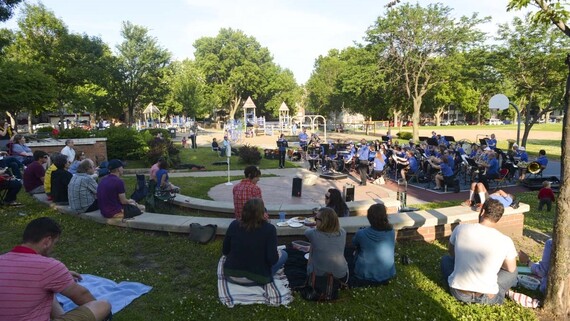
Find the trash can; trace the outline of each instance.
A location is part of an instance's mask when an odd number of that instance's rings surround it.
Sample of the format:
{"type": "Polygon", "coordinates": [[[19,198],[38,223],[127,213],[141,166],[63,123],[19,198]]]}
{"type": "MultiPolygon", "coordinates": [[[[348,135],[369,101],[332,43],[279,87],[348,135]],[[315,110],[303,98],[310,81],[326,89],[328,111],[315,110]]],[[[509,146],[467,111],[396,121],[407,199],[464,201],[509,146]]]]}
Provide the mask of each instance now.
{"type": "Polygon", "coordinates": [[[170,134],[171,138],[176,138],[176,128],[172,127],[170,128],[168,128],[168,130],[170,134]]]}
{"type": "Polygon", "coordinates": [[[516,141],[517,140],[511,139],[507,139],[508,145],[508,149],[507,149],[508,151],[512,150],[513,146],[516,141]]]}

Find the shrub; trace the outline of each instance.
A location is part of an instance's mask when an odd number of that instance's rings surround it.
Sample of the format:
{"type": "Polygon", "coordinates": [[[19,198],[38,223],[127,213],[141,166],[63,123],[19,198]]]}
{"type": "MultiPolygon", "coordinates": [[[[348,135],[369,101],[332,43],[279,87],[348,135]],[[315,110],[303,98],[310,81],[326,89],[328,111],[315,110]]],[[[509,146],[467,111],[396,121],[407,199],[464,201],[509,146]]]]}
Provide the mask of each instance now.
{"type": "Polygon", "coordinates": [[[409,132],[400,132],[396,134],[399,139],[403,139],[408,140],[413,138],[413,133],[409,132]]]}
{"type": "Polygon", "coordinates": [[[262,157],[258,147],[254,146],[249,146],[251,145],[247,144],[242,146],[238,149],[240,160],[243,163],[250,165],[257,165],[259,164],[262,157]]]}
{"type": "Polygon", "coordinates": [[[105,137],[107,138],[107,149],[108,159],[119,159],[123,160],[128,159],[139,159],[143,158],[148,150],[148,147],[144,141],[141,134],[134,129],[123,126],[119,126],[115,127],[111,127],[102,131],[98,131],[98,136],[105,137]]]}
{"type": "Polygon", "coordinates": [[[92,133],[81,128],[75,127],[77,128],[65,129],[60,132],[58,137],[62,139],[84,138],[88,138],[92,136],[92,133]]]}

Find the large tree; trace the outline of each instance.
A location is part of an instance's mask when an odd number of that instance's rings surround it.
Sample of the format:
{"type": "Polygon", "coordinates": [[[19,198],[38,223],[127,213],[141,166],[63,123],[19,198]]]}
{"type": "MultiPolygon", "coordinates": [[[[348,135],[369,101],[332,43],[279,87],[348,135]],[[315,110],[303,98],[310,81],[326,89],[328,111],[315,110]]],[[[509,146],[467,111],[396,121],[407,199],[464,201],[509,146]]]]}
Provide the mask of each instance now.
{"type": "Polygon", "coordinates": [[[290,92],[294,90],[299,93],[290,71],[282,70],[275,64],[269,51],[266,47],[262,47],[254,37],[248,36],[241,31],[230,29],[221,29],[216,37],[204,37],[199,39],[194,43],[196,64],[204,73],[206,82],[212,95],[221,103],[220,107],[228,112],[230,118],[233,119],[247,97],[251,95],[261,112],[269,112],[273,114],[284,99],[290,106],[296,103],[293,99],[299,95],[278,95],[278,93],[290,92]],[[279,99],[273,98],[277,95],[279,99]]]}
{"type": "Polygon", "coordinates": [[[485,40],[483,34],[476,29],[477,25],[487,20],[477,18],[476,14],[469,18],[463,16],[458,22],[450,16],[451,8],[438,4],[429,5],[425,8],[418,5],[405,4],[388,9],[385,17],[379,17],[375,23],[367,32],[366,40],[378,49],[379,64],[390,64],[392,68],[397,68],[402,79],[403,89],[413,104],[414,139],[419,140],[419,124],[422,101],[425,94],[440,83],[449,81],[437,71],[444,67],[445,59],[441,59],[462,50],[466,50],[478,42],[485,40]]]}
{"type": "Polygon", "coordinates": [[[24,0],[0,0],[0,21],[5,21],[12,17],[14,10],[17,5],[23,1],[24,0]]]}
{"type": "Polygon", "coordinates": [[[125,121],[129,124],[133,123],[135,113],[152,101],[156,102],[165,100],[166,96],[165,87],[163,83],[167,67],[171,59],[171,54],[159,45],[157,39],[149,35],[147,28],[133,24],[127,21],[123,23],[121,34],[124,39],[122,43],[117,46],[118,54],[118,68],[116,88],[116,98],[127,112],[125,121]]]}
{"type": "Polygon", "coordinates": [[[514,18],[511,26],[505,23],[499,27],[498,37],[503,43],[499,50],[502,59],[499,69],[511,83],[522,104],[520,108],[525,115],[525,126],[521,144],[525,147],[528,136],[533,125],[543,116],[556,109],[562,109],[562,88],[565,76],[564,60],[566,48],[570,46],[570,40],[550,25],[532,23],[530,13],[524,19],[514,18]]]}
{"type": "MultiPolygon", "coordinates": [[[[550,260],[550,267],[544,309],[558,318],[566,320],[570,317],[570,193],[570,184],[567,173],[570,173],[570,119],[568,115],[570,111],[570,54],[567,54],[566,61],[568,74],[566,80],[565,92],[563,101],[564,109],[563,129],[561,145],[562,149],[561,162],[561,179],[562,183],[557,204],[557,209],[553,233],[553,249],[550,260]]],[[[570,27],[565,23],[570,17],[570,13],[565,9],[569,4],[565,1],[532,0],[533,4],[539,8],[533,17],[535,22],[543,24],[553,24],[568,37],[570,37],[570,27]]],[[[519,9],[527,6],[532,2],[529,0],[510,0],[508,9],[519,9]]]]}
{"type": "Polygon", "coordinates": [[[178,61],[173,62],[170,67],[170,72],[167,80],[170,88],[167,100],[168,112],[171,113],[183,114],[195,117],[204,117],[206,113],[210,111],[208,107],[213,107],[208,105],[207,93],[206,91],[204,77],[201,71],[195,65],[193,61],[187,59],[180,62],[178,61]]]}

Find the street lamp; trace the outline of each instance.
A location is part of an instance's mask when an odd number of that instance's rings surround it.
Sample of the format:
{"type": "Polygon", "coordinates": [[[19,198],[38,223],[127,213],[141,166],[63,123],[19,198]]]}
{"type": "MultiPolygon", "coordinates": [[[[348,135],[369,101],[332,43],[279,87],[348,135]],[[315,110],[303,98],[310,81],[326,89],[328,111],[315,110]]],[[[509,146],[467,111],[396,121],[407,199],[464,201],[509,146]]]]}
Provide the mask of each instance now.
{"type": "Polygon", "coordinates": [[[516,110],[517,114],[517,124],[518,122],[517,131],[517,145],[519,145],[520,133],[520,128],[521,124],[520,113],[519,109],[515,104],[511,103],[506,95],[502,94],[495,94],[489,101],[489,108],[492,109],[496,109],[503,110],[507,109],[510,105],[516,110]]]}

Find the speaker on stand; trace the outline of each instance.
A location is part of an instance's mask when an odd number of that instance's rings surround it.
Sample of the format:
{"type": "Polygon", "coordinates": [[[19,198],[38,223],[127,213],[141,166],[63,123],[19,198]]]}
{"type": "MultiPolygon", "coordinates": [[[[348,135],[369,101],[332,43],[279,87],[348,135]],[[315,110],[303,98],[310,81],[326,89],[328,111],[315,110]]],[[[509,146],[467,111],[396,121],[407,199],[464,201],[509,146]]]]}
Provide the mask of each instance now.
{"type": "Polygon", "coordinates": [[[302,179],[297,177],[295,177],[294,179],[293,177],[292,188],[292,196],[295,197],[301,197],[302,191],[302,179]]]}

